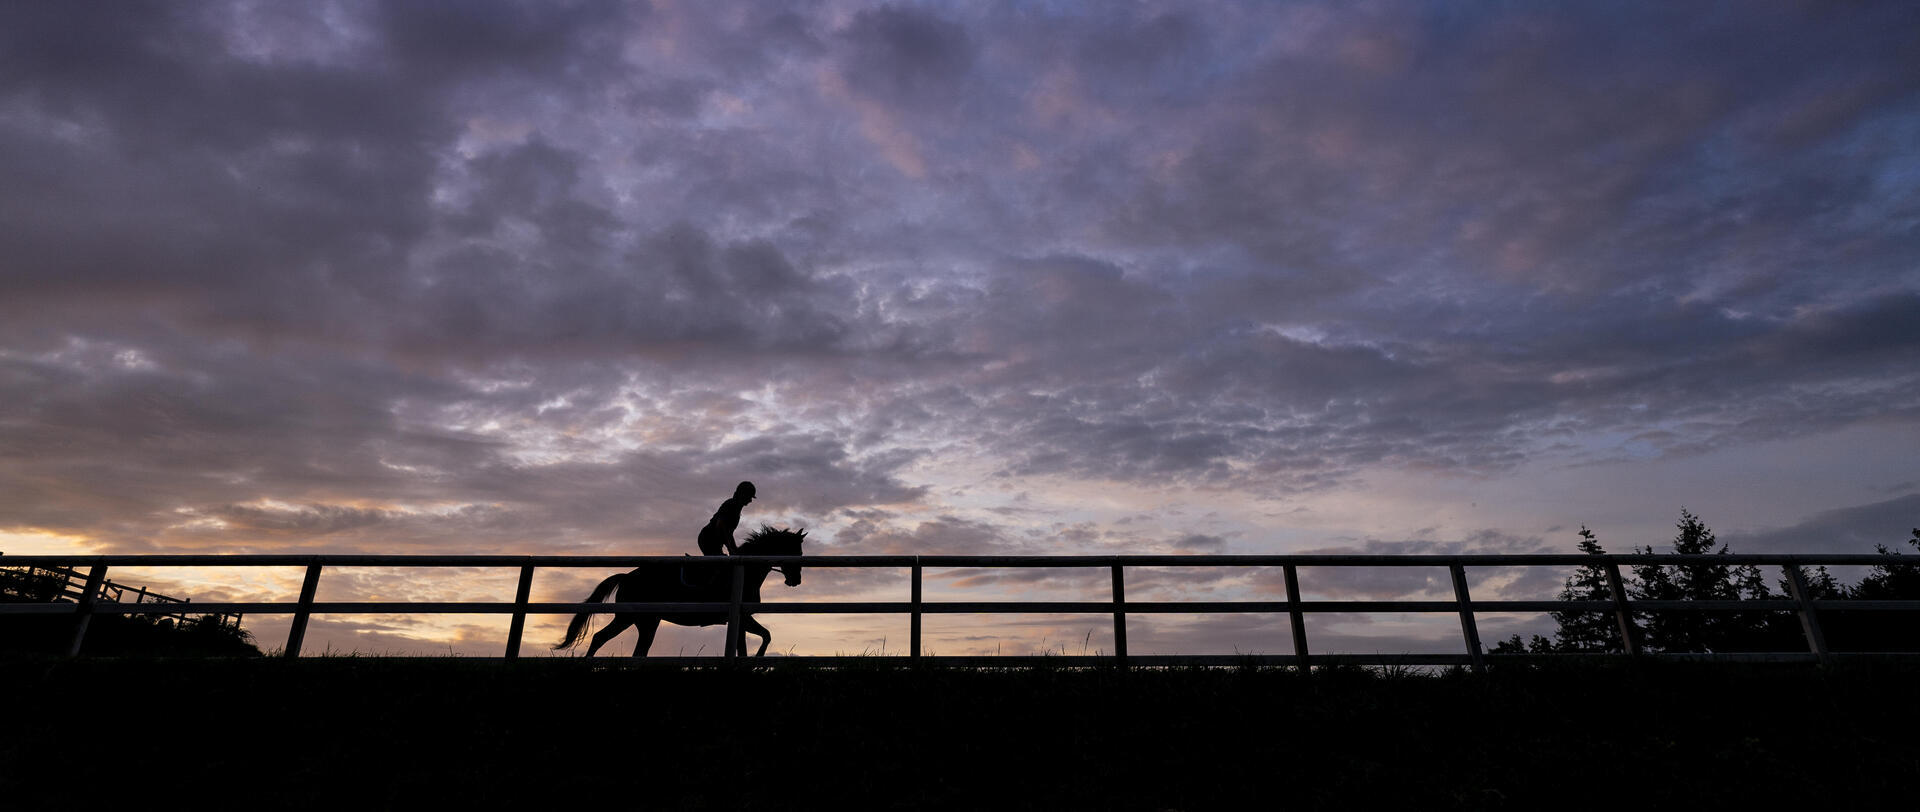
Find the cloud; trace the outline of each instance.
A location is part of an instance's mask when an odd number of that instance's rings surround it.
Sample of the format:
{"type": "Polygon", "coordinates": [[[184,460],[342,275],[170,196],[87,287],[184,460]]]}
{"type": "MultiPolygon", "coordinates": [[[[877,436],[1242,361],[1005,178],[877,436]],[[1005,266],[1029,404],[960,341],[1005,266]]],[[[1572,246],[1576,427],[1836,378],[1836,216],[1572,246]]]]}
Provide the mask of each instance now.
{"type": "Polygon", "coordinates": [[[1815,550],[1851,553],[1872,553],[1878,544],[1902,552],[1913,527],[1920,526],[1920,494],[1910,494],[1892,499],[1861,505],[1823,511],[1790,526],[1723,533],[1718,536],[1732,551],[1742,553],[1794,553],[1815,550]]]}
{"type": "MultiPolygon", "coordinates": [[[[1336,600],[1454,600],[1452,577],[1445,567],[1430,567],[1306,567],[1299,570],[1303,599],[1336,600]]],[[[1521,537],[1488,528],[1456,541],[1417,539],[1394,541],[1367,539],[1358,544],[1302,550],[1302,554],[1414,555],[1527,554],[1564,552],[1535,537],[1521,537]]],[[[1468,569],[1470,595],[1477,600],[1514,599],[1544,599],[1553,597],[1567,573],[1554,567],[1483,567],[1468,569]]],[[[1266,592],[1282,596],[1286,593],[1278,573],[1269,573],[1263,582],[1266,592]]]]}
{"type": "Polygon", "coordinates": [[[975,60],[977,47],[964,26],[924,10],[896,5],[858,11],[841,35],[847,48],[841,70],[851,88],[882,103],[895,106],[918,107],[951,105],[975,60]]]}
{"type": "MultiPolygon", "coordinates": [[[[1852,428],[1903,437],[1919,414],[1916,248],[1914,18],[1901,4],[1863,4],[1835,14],[1785,6],[1718,14],[1676,4],[1448,10],[1415,3],[1027,9],[493,2],[459,8],[323,3],[16,7],[0,16],[0,458],[0,526],[85,536],[101,549],[678,550],[736,480],[760,482],[767,516],[808,522],[851,550],[1034,550],[1033,531],[1117,549],[1218,550],[1276,529],[1282,510],[1230,527],[1153,512],[1165,525],[1130,535],[1100,521],[1145,510],[1098,495],[1178,492],[1295,502],[1361,489],[1382,471],[1471,481],[1561,465],[1646,465],[1852,428]],[[992,513],[1003,491],[1041,494],[1018,512],[992,513]]],[[[1351,514],[1356,536],[1401,537],[1351,514]]]]}
{"type": "Polygon", "coordinates": [[[1216,536],[1193,534],[1172,540],[1172,546],[1183,554],[1202,554],[1223,552],[1226,545],[1226,539],[1216,536]]]}
{"type": "Polygon", "coordinates": [[[389,511],[329,505],[313,505],[291,509],[237,505],[226,505],[210,511],[211,515],[228,525],[247,532],[282,532],[316,536],[376,525],[391,519],[393,514],[389,511]]]}

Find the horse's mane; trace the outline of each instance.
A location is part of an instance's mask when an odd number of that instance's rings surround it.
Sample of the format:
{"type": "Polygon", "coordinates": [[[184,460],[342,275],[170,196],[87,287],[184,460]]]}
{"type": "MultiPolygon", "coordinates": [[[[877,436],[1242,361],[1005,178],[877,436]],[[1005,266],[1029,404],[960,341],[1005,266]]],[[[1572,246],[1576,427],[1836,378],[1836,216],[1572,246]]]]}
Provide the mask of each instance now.
{"type": "Polygon", "coordinates": [[[739,554],[746,555],[761,554],[757,549],[790,541],[796,548],[804,541],[807,532],[804,528],[797,531],[786,528],[777,528],[763,524],[759,529],[754,531],[745,538],[738,547],[739,554]]]}

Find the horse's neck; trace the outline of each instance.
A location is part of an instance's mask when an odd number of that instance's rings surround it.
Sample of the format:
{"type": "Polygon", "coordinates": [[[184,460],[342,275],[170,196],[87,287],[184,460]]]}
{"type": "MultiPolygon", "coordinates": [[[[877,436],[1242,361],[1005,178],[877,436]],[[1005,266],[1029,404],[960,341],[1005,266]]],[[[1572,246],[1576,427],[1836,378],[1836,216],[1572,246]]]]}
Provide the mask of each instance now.
{"type": "MultiPolygon", "coordinates": [[[[773,572],[773,567],[765,564],[750,564],[745,567],[744,592],[744,598],[750,602],[757,602],[760,589],[764,582],[773,572]]],[[[740,555],[756,555],[761,553],[750,552],[743,547],[740,555]]]]}
{"type": "MultiPolygon", "coordinates": [[[[761,586],[771,572],[771,567],[764,564],[750,563],[743,566],[743,580],[744,595],[750,602],[754,602],[761,586]]],[[[723,593],[730,592],[731,576],[731,567],[720,569],[724,574],[713,583],[713,587],[720,589],[723,593]]],[[[739,555],[752,555],[743,548],[739,555]]]]}

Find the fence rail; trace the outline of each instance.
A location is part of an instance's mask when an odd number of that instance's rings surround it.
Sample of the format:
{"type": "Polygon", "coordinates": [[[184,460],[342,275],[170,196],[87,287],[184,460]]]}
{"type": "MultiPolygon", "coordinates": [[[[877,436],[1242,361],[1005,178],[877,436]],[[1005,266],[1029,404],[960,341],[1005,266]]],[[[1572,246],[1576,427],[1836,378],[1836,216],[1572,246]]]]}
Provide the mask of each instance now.
{"type": "MultiPolygon", "coordinates": [[[[170,605],[175,611],[152,611],[143,613],[154,614],[182,623],[190,622],[196,617],[212,616],[220,626],[238,627],[242,618],[238,613],[207,610],[192,603],[190,598],[178,598],[152,591],[143,586],[133,586],[103,579],[95,597],[103,601],[124,602],[129,594],[134,596],[133,603],[170,605]]],[[[45,590],[51,592],[53,599],[78,601],[85,593],[85,573],[65,567],[34,566],[16,567],[3,564],[7,560],[0,557],[0,581],[10,581],[14,587],[34,591],[45,590]]]]}
{"type": "MultiPolygon", "coordinates": [[[[310,615],[367,613],[506,614],[511,616],[505,659],[518,658],[526,615],[635,612],[666,615],[727,614],[729,642],[738,638],[741,614],[908,614],[910,618],[909,662],[1016,665],[1025,660],[1060,662],[1098,659],[1124,665],[1206,665],[1257,663],[1301,666],[1340,663],[1485,666],[1487,657],[1479,641],[1477,614],[1489,612],[1611,612],[1628,656],[1645,656],[1633,614],[1656,611],[1778,611],[1796,613],[1809,646],[1807,652],[1707,655],[1722,660],[1830,662],[1836,655],[1827,646],[1818,615],[1825,611],[1920,611],[1920,600],[1819,600],[1811,597],[1800,567],[1898,565],[1907,563],[1876,554],[1735,554],[1694,556],[1641,554],[1417,555],[838,556],[770,557],[409,555],[0,555],[0,567],[67,567],[86,570],[86,585],[71,603],[0,603],[0,614],[74,614],[71,653],[78,654],[91,615],[178,612],[178,605],[100,601],[105,575],[110,567],[305,567],[300,597],[294,602],[206,602],[192,604],[196,612],[294,615],[284,654],[298,657],[310,615]],[[911,577],[908,601],[744,602],[737,584],[731,601],[658,603],[538,603],[528,600],[536,568],[632,568],[646,563],[731,568],[738,575],[747,565],[907,569],[911,577]],[[1112,614],[1115,653],[1102,657],[921,657],[921,627],[924,614],[1052,613],[1112,614]],[[519,568],[514,602],[463,602],[315,601],[318,582],[324,567],[519,568]],[[1128,655],[1125,619],[1132,614],[1287,614],[1295,648],[1294,655],[1128,655]],[[1377,655],[1309,653],[1304,618],[1311,613],[1458,613],[1465,653],[1377,655]],[[1108,568],[1112,576],[1110,601],[923,601],[923,571],[927,568],[1108,568]],[[1623,565],[1746,565],[1781,566],[1791,595],[1785,600],[1630,601],[1618,569],[1623,565]],[[1282,568],[1287,595],[1284,601],[1128,601],[1125,596],[1125,570],[1130,567],[1185,568],[1282,568]],[[1445,567],[1450,578],[1454,600],[1360,601],[1304,600],[1297,571],[1303,567],[1445,567]],[[1467,567],[1568,566],[1600,566],[1610,586],[1610,600],[1572,601],[1544,600],[1474,601],[1469,594],[1467,567]]],[[[1498,655],[1505,661],[1618,655],[1498,655]]],[[[1698,659],[1698,655],[1661,654],[1665,658],[1698,659]]],[[[843,658],[803,658],[828,664],[843,658]]]]}

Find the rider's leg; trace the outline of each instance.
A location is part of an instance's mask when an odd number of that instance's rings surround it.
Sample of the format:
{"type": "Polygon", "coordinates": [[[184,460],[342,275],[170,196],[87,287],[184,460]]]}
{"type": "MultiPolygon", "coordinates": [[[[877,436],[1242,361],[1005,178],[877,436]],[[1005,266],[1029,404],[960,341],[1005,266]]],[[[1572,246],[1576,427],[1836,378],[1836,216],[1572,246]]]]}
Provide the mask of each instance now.
{"type": "Polygon", "coordinates": [[[723,554],[724,548],[731,544],[731,538],[715,532],[709,532],[705,528],[697,538],[697,545],[703,555],[711,556],[723,554]]]}

